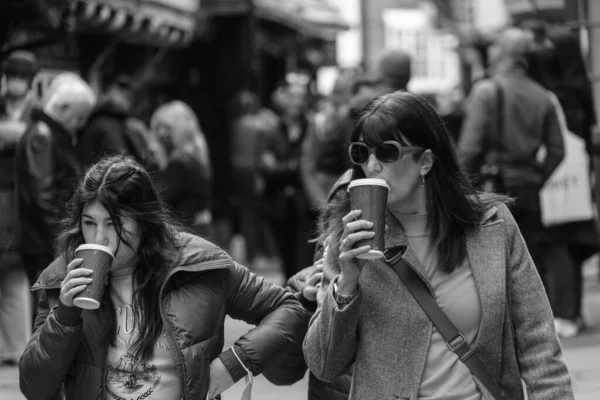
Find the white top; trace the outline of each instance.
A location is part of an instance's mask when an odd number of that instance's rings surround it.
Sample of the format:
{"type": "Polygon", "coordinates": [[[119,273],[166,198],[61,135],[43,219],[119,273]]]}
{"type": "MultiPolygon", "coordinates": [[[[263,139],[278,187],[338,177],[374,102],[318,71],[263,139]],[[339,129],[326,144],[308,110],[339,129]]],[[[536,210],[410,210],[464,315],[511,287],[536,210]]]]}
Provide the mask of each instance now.
{"type": "Polygon", "coordinates": [[[115,346],[109,346],[107,358],[107,371],[105,383],[106,393],[105,400],[132,399],[161,400],[178,400],[182,398],[181,385],[177,374],[175,362],[165,332],[161,335],[155,344],[153,354],[146,360],[135,359],[130,351],[131,345],[138,334],[137,324],[134,317],[132,303],[132,268],[121,268],[111,271],[109,283],[110,295],[114,305],[117,319],[117,334],[115,346]]]}

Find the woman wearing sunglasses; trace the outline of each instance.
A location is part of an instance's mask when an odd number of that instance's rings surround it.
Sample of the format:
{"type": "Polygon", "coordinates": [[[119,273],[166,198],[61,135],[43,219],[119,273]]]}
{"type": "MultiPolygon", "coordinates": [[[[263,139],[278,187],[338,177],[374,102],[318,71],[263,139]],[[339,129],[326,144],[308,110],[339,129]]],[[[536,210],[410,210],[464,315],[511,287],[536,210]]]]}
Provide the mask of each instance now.
{"type": "Polygon", "coordinates": [[[552,315],[544,289],[515,221],[505,203],[509,200],[503,196],[478,193],[461,170],[450,137],[437,114],[425,100],[416,95],[401,91],[375,98],[361,113],[353,131],[349,154],[353,165],[352,178],[383,178],[390,188],[387,204],[386,254],[400,250],[407,267],[415,271],[442,310],[474,352],[490,379],[487,386],[477,379],[453,350],[466,343],[447,343],[390,265],[383,258],[369,261],[357,259],[370,246],[354,247],[357,241],[374,236],[371,223],[361,218],[360,211],[351,210],[347,192],[338,198],[323,236],[329,238],[330,246],[318,299],[319,307],[313,318],[304,343],[304,353],[311,372],[319,379],[331,381],[353,368],[351,399],[524,399],[522,379],[530,399],[573,399],[571,383],[554,327],[552,315]],[[486,387],[495,387],[495,397],[486,387]]]}

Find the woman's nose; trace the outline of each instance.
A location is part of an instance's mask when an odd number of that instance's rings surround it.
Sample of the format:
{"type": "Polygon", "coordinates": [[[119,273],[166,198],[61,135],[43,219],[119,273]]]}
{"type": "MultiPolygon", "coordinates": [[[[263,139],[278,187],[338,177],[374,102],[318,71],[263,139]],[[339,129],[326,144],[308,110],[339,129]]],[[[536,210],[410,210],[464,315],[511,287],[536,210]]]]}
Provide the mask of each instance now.
{"type": "Polygon", "coordinates": [[[94,244],[97,244],[107,246],[108,244],[108,238],[106,230],[102,227],[100,227],[96,230],[96,234],[94,240],[94,244]]]}
{"type": "Polygon", "coordinates": [[[370,173],[375,173],[380,171],[381,165],[379,161],[375,156],[375,154],[371,153],[368,160],[367,165],[367,171],[370,173]]]}

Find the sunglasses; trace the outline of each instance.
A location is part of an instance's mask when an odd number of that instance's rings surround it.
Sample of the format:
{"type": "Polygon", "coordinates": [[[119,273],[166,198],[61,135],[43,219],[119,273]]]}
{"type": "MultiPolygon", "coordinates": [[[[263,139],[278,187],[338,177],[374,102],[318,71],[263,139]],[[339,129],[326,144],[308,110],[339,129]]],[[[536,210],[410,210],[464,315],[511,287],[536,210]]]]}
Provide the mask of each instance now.
{"type": "Polygon", "coordinates": [[[349,153],[350,159],[353,164],[360,165],[367,163],[371,154],[374,153],[377,160],[383,163],[391,163],[399,160],[406,154],[415,154],[424,151],[425,149],[421,147],[405,147],[395,141],[386,141],[381,144],[373,148],[368,146],[363,142],[352,142],[349,146],[349,153]]]}

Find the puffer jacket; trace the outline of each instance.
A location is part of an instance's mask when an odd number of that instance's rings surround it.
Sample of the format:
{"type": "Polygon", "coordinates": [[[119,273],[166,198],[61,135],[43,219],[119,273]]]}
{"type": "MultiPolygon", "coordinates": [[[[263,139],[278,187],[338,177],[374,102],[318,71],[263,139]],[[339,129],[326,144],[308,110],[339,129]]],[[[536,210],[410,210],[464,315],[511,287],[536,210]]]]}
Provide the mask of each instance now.
{"type": "Polygon", "coordinates": [[[77,141],[68,131],[41,110],[35,108],[32,112],[32,119],[16,148],[15,157],[15,186],[20,230],[18,247],[22,254],[51,256],[58,223],[64,217],[66,204],[73,194],[80,172],[79,160],[76,150],[77,141]]]}
{"type": "MultiPolygon", "coordinates": [[[[187,234],[180,234],[178,241],[179,261],[169,266],[170,272],[160,291],[161,314],[181,385],[183,400],[206,399],[209,384],[210,364],[217,356],[222,360],[234,380],[239,380],[245,372],[230,349],[222,353],[224,341],[224,322],[226,314],[258,326],[239,338],[233,346],[244,364],[254,375],[259,374],[289,342],[300,344],[306,331],[308,315],[291,293],[255,275],[233,261],[225,252],[206,240],[187,234]]],[[[95,399],[105,400],[107,346],[100,344],[101,324],[107,319],[107,310],[102,307],[96,312],[58,305],[59,286],[66,274],[66,264],[59,258],[44,271],[32,290],[44,292],[43,300],[39,307],[35,331],[20,361],[20,387],[27,399],[48,399],[57,394],[64,381],[67,400],[95,399]]]]}

